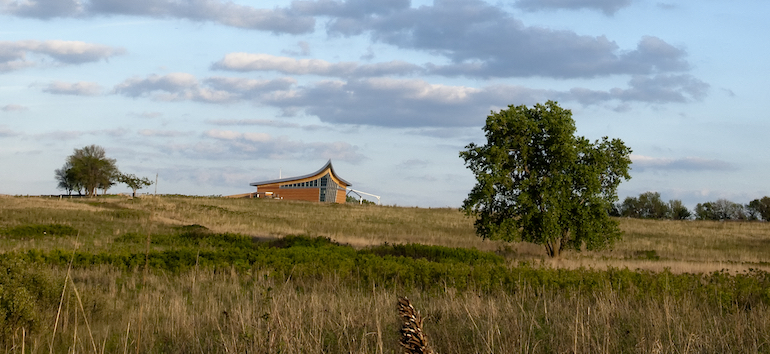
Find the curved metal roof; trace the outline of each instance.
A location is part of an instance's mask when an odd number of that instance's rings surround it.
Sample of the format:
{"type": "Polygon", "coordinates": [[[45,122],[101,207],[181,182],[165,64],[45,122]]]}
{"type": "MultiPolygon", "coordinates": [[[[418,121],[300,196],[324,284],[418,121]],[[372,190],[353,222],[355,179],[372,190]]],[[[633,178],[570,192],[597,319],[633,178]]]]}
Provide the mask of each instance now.
{"type": "Polygon", "coordinates": [[[328,168],[334,177],[348,186],[353,185],[341,178],[337,175],[332,165],[331,160],[328,160],[324,166],[318,170],[312,173],[305,175],[293,177],[270,180],[250,183],[250,186],[256,186],[277,183],[285,182],[302,179],[309,178],[320,174],[328,168]]]}

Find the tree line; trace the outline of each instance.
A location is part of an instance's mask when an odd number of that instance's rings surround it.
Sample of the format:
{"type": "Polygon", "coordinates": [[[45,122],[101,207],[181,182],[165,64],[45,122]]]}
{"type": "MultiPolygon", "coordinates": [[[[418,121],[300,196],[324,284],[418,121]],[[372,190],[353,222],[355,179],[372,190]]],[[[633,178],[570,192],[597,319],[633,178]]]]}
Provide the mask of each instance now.
{"type": "Polygon", "coordinates": [[[69,196],[75,191],[79,195],[85,195],[91,197],[96,196],[99,189],[105,194],[110,187],[118,183],[123,183],[133,190],[134,198],[137,190],[152,185],[152,181],[145,177],[139,177],[133,174],[122,174],[117,167],[115,159],[108,158],[103,147],[96,145],[90,145],[79,149],[75,149],[72,155],[68,156],[62,168],[55,170],[55,177],[58,183],[58,188],[66,191],[69,196]]]}
{"type": "Polygon", "coordinates": [[[726,199],[720,199],[703,203],[698,203],[692,211],[683,205],[681,200],[671,200],[664,202],[658,192],[645,192],[636,197],[626,197],[623,202],[613,205],[610,214],[616,216],[649,219],[662,219],[685,220],[691,219],[702,220],[721,220],[770,221],[770,197],[755,199],[746,204],[735,203],[726,199]]]}

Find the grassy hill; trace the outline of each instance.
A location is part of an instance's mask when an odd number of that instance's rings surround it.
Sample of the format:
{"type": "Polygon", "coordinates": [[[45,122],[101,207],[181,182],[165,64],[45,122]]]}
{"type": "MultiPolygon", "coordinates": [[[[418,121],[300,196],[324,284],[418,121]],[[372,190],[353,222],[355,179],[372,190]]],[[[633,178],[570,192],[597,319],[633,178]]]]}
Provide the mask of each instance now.
{"type": "Polygon", "coordinates": [[[255,199],[179,197],[73,199],[0,197],[0,274],[0,346],[7,352],[83,351],[88,352],[167,352],[398,353],[398,323],[395,311],[396,296],[407,295],[425,317],[425,329],[434,348],[441,353],[498,352],[770,352],[770,262],[770,224],[619,219],[626,237],[612,249],[599,252],[567,252],[558,260],[547,259],[541,246],[482,240],[474,235],[473,221],[456,210],[324,204],[255,199]]]}

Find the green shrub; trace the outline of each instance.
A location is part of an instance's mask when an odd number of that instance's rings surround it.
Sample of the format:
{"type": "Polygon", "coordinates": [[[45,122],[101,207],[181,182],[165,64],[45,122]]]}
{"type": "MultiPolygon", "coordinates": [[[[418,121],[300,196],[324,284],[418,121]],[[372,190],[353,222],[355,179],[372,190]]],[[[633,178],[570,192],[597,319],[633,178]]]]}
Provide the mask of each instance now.
{"type": "MultiPolygon", "coordinates": [[[[517,292],[522,289],[532,289],[536,292],[558,291],[567,294],[589,294],[611,291],[626,297],[661,300],[668,296],[693,296],[699,301],[724,309],[749,309],[761,304],[770,305],[770,274],[756,270],[735,276],[725,272],[706,274],[674,274],[669,271],[658,272],[610,268],[606,270],[584,269],[556,269],[522,264],[518,266],[507,265],[500,257],[490,252],[423,245],[385,245],[357,251],[350,246],[337,244],[324,237],[293,236],[265,243],[253,243],[250,237],[241,235],[187,232],[180,235],[166,235],[168,242],[184,242],[185,246],[164,250],[143,251],[122,249],[99,253],[77,252],[74,257],[73,267],[90,267],[106,264],[121,269],[143,268],[147,261],[152,269],[174,273],[185,271],[197,266],[249,272],[266,271],[278,279],[321,279],[332,277],[355,288],[365,284],[375,284],[379,287],[414,289],[418,291],[442,291],[446,289],[517,292]],[[205,248],[197,246],[205,243],[217,246],[205,248]]],[[[30,250],[22,254],[28,263],[67,265],[73,253],[58,250],[50,251],[30,250]]],[[[146,236],[140,235],[123,235],[123,241],[137,242],[146,236]]],[[[163,239],[154,234],[153,240],[163,239]]]]}
{"type": "Polygon", "coordinates": [[[78,234],[78,230],[68,225],[54,224],[30,224],[28,225],[21,225],[4,230],[3,233],[12,238],[34,238],[54,236],[57,237],[76,236],[78,234]]]}
{"type": "Polygon", "coordinates": [[[439,246],[433,246],[409,243],[393,245],[385,244],[380,246],[372,247],[361,252],[366,253],[372,253],[381,256],[388,255],[406,257],[417,259],[421,258],[433,262],[455,262],[473,264],[502,264],[505,258],[489,252],[483,252],[476,249],[454,248],[439,246]]]}
{"type": "Polygon", "coordinates": [[[656,250],[643,250],[639,251],[634,251],[634,256],[639,259],[656,260],[660,260],[660,256],[658,255],[656,250]]]}
{"type": "Polygon", "coordinates": [[[282,248],[301,247],[309,247],[314,248],[328,246],[341,246],[337,243],[332,241],[327,237],[312,237],[300,235],[289,235],[284,237],[267,243],[270,247],[282,248]]]}
{"type": "Polygon", "coordinates": [[[57,305],[58,300],[56,288],[47,273],[42,270],[39,265],[29,264],[16,255],[1,254],[0,259],[0,346],[8,347],[8,342],[15,331],[22,328],[29,332],[33,332],[39,328],[43,319],[41,314],[57,305]]]}

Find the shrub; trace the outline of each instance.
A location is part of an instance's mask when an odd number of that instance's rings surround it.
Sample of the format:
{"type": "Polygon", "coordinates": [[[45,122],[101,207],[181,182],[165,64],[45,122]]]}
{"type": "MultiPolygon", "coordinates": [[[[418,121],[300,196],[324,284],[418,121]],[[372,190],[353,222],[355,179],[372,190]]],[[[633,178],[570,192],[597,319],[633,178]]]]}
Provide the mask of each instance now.
{"type": "Polygon", "coordinates": [[[31,264],[14,255],[2,254],[0,258],[0,346],[8,347],[8,341],[16,330],[23,328],[30,333],[37,330],[41,323],[43,309],[49,309],[57,304],[57,290],[47,274],[37,265],[31,264]]]}
{"type": "Polygon", "coordinates": [[[6,229],[3,233],[13,238],[34,238],[52,236],[58,237],[75,236],[78,234],[78,230],[68,225],[54,224],[31,224],[29,225],[22,225],[6,229]]]}

